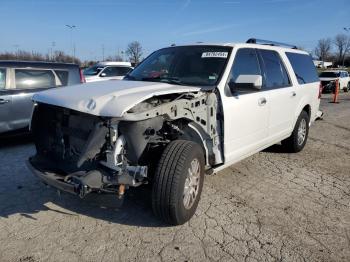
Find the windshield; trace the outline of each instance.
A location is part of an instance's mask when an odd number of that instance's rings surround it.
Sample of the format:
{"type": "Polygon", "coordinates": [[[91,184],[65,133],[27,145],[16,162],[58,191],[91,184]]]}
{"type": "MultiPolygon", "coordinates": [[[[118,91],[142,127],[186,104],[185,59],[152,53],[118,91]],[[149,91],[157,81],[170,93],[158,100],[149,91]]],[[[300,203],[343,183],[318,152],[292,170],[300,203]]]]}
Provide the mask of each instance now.
{"type": "Polygon", "coordinates": [[[328,77],[330,78],[335,77],[339,77],[339,73],[335,72],[323,72],[318,76],[320,77],[324,77],[324,78],[328,77]]]}
{"type": "Polygon", "coordinates": [[[98,74],[103,68],[103,67],[96,65],[91,67],[90,67],[84,70],[83,74],[86,76],[93,76],[98,74]]]}
{"type": "Polygon", "coordinates": [[[128,80],[164,82],[182,85],[207,86],[213,86],[217,84],[224,70],[232,48],[228,47],[210,46],[185,46],[183,47],[174,47],[162,49],[157,51],[152,54],[130,73],[124,78],[128,80]]]}

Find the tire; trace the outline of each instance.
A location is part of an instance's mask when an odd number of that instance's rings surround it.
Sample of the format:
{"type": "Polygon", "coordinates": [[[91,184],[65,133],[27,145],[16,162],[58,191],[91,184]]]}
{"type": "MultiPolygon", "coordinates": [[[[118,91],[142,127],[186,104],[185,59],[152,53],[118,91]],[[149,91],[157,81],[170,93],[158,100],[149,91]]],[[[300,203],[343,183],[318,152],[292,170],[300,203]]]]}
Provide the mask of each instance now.
{"type": "Polygon", "coordinates": [[[191,219],[197,209],[203,185],[204,175],[204,168],[205,162],[202,148],[196,143],[184,140],[177,140],[170,143],[165,149],[158,164],[153,181],[152,196],[152,207],[155,215],[167,223],[173,225],[181,225],[191,219]],[[190,169],[198,171],[195,176],[192,176],[193,186],[191,186],[190,177],[190,169]],[[195,197],[188,198],[192,195],[195,197]],[[190,191],[194,194],[189,194],[190,191]]]}
{"type": "Polygon", "coordinates": [[[298,118],[291,136],[281,142],[283,147],[284,147],[287,152],[294,153],[300,152],[304,147],[307,141],[309,130],[309,124],[310,120],[309,116],[307,112],[303,110],[299,116],[298,118]],[[303,140],[302,137],[302,132],[303,134],[303,140]]]}
{"type": "Polygon", "coordinates": [[[350,81],[345,89],[344,87],[344,92],[348,92],[350,89],[350,81]]]}

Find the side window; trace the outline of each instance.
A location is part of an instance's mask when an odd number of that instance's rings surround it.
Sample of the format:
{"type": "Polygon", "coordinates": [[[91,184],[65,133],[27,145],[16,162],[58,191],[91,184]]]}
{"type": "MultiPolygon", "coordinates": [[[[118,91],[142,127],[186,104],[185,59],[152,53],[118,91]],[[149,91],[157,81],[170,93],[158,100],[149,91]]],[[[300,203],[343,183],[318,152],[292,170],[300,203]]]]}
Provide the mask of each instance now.
{"type": "Polygon", "coordinates": [[[105,77],[109,77],[118,76],[118,68],[116,67],[106,67],[102,72],[100,76],[105,77]]]}
{"type": "Polygon", "coordinates": [[[272,89],[285,87],[290,85],[290,81],[287,72],[283,63],[279,55],[276,51],[268,50],[261,50],[257,51],[260,53],[263,63],[264,67],[265,78],[265,82],[264,87],[266,87],[266,89],[272,89]]]}
{"type": "Polygon", "coordinates": [[[0,68],[0,89],[4,89],[6,86],[6,69],[2,68],[0,68]]]}
{"type": "Polygon", "coordinates": [[[296,53],[286,52],[286,54],[291,64],[299,84],[305,84],[310,83],[319,82],[319,78],[316,69],[312,60],[311,56],[306,54],[302,54],[296,53]]]}
{"type": "Polygon", "coordinates": [[[19,89],[26,89],[45,88],[54,87],[56,86],[55,81],[55,77],[52,71],[50,70],[45,70],[23,69],[15,69],[15,78],[16,88],[19,89]]]}
{"type": "Polygon", "coordinates": [[[64,70],[54,70],[56,74],[59,79],[61,84],[60,86],[67,86],[68,84],[68,78],[69,74],[68,71],[64,70]]]}
{"type": "Polygon", "coordinates": [[[230,83],[235,83],[236,80],[239,75],[261,75],[260,67],[259,64],[255,49],[249,48],[242,48],[237,51],[233,64],[231,71],[230,78],[230,83]]]}

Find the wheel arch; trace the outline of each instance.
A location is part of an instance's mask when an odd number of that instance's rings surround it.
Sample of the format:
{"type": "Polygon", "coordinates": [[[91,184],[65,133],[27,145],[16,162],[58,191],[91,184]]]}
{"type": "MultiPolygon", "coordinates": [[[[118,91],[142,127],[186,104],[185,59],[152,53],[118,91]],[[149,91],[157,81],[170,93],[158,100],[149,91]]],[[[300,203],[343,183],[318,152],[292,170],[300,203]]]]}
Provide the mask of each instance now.
{"type": "Polygon", "coordinates": [[[294,127],[298,118],[302,111],[306,111],[306,112],[308,115],[311,123],[312,115],[314,114],[313,111],[312,104],[310,100],[305,97],[301,100],[297,107],[297,111],[296,109],[294,118],[293,127],[294,127]]]}
{"type": "Polygon", "coordinates": [[[210,137],[200,125],[194,122],[190,122],[186,125],[188,126],[183,130],[183,135],[179,139],[192,141],[200,145],[203,150],[206,165],[213,165],[214,161],[214,155],[213,151],[212,140],[210,137]]]}

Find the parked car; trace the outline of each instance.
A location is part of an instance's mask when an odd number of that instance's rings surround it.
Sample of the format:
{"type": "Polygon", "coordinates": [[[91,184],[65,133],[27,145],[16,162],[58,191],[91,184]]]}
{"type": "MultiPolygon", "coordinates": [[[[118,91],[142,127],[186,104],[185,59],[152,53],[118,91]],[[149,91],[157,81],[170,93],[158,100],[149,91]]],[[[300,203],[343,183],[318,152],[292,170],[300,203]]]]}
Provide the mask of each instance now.
{"type": "Polygon", "coordinates": [[[81,72],[78,65],[72,64],[37,62],[13,61],[0,61],[0,134],[21,129],[27,128],[29,124],[33,106],[33,103],[31,99],[34,93],[55,87],[59,87],[81,83],[83,81],[81,72]]]}
{"type": "Polygon", "coordinates": [[[96,83],[88,83],[86,87],[74,86],[68,89],[46,91],[33,96],[36,103],[31,124],[37,151],[28,161],[29,169],[47,184],[82,197],[91,192],[108,192],[123,196],[126,189],[152,183],[152,202],[154,213],[166,222],[174,225],[183,224],[193,216],[200,198],[205,173],[216,172],[274,144],[282,141],[282,146],[289,152],[300,152],[304,147],[308,137],[309,127],[318,116],[320,99],[320,82],[310,55],[304,51],[280,46],[275,43],[260,44],[252,38],[248,43],[232,44],[174,46],[158,50],[149,56],[121,81],[108,81],[96,83]]]}
{"type": "Polygon", "coordinates": [[[99,63],[88,68],[84,70],[84,75],[87,83],[88,82],[102,81],[116,79],[118,80],[123,79],[123,77],[133,69],[130,62],[99,62],[99,63]]]}
{"type": "Polygon", "coordinates": [[[350,88],[350,77],[348,72],[344,70],[328,70],[320,73],[319,77],[320,77],[322,88],[323,86],[323,92],[326,93],[334,92],[335,90],[335,81],[338,80],[339,82],[339,90],[342,90],[347,93],[350,88]]]}

